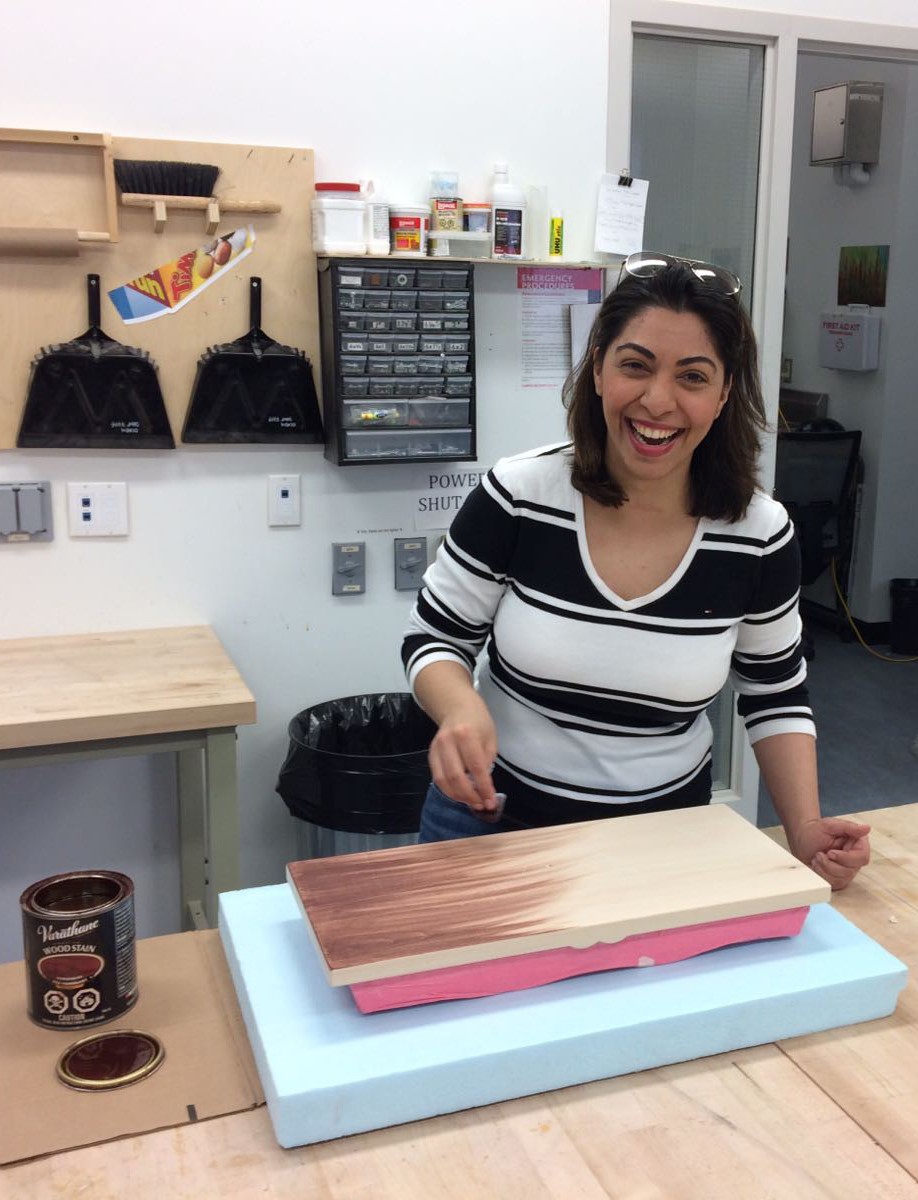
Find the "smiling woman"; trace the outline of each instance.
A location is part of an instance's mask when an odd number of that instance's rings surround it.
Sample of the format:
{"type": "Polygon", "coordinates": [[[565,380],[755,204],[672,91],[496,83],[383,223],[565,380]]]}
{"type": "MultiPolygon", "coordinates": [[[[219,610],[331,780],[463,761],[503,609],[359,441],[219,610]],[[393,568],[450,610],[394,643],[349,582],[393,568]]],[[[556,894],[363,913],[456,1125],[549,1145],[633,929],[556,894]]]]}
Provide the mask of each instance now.
{"type": "Polygon", "coordinates": [[[420,820],[422,842],[710,803],[712,732],[707,710],[728,679],[739,696],[738,707],[793,852],[839,888],[868,860],[867,826],[819,816],[813,722],[806,692],[798,610],[799,551],[784,507],[755,487],[756,452],[764,420],[754,337],[747,317],[720,270],[659,255],[642,273],[628,272],[600,308],[583,360],[565,392],[571,442],[500,460],[463,505],[423,582],[402,647],[410,687],[438,727],[429,752],[432,782],[420,820]]]}

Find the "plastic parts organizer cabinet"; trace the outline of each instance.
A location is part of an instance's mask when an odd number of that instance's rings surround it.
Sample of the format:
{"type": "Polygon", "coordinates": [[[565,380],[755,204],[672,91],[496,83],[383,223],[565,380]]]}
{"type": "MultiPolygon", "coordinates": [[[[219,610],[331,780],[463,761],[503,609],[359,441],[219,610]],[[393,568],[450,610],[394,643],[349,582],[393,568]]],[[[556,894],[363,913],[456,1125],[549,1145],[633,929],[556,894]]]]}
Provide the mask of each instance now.
{"type": "Polygon", "coordinates": [[[324,406],[327,435],[326,457],[339,465],[377,463],[472,460],[476,458],[475,428],[474,319],[473,303],[474,269],[472,263],[408,258],[364,259],[320,258],[318,263],[324,406]]]}

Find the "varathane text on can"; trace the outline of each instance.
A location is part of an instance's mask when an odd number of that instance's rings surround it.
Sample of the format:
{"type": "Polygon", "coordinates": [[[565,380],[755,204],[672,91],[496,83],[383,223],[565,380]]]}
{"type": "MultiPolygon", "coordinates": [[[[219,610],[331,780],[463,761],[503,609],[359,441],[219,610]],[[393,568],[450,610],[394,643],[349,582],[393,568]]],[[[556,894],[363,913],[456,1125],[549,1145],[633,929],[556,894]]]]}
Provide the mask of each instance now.
{"type": "Polygon", "coordinates": [[[127,876],[113,871],[100,870],[68,873],[46,878],[28,887],[21,896],[29,1017],[43,1027],[69,1030],[86,1028],[112,1020],[126,1013],[137,1001],[133,881],[127,876]]]}

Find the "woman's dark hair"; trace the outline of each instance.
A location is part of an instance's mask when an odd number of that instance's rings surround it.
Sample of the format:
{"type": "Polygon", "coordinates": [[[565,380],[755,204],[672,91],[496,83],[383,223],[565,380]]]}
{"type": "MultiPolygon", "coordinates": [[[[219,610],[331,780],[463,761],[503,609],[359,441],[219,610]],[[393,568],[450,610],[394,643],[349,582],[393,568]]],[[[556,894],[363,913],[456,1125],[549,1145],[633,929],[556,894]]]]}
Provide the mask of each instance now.
{"type": "Polygon", "coordinates": [[[726,378],[731,384],[729,398],[708,433],[695,450],[690,465],[690,513],[694,516],[734,521],[743,517],[756,486],[756,461],[760,446],[759,433],[767,427],[758,371],[756,343],[751,323],[738,298],[720,293],[715,285],[698,279],[687,266],[675,263],[644,279],[627,276],[604,300],[592,328],[584,357],[565,385],[563,395],[567,416],[567,424],[574,448],[572,479],[575,488],[605,506],[618,507],[628,498],[620,484],[610,476],[606,463],[607,430],[601,400],[596,393],[593,362],[601,362],[608,348],[629,321],[650,308],[692,313],[703,322],[724,365],[726,378]]]}

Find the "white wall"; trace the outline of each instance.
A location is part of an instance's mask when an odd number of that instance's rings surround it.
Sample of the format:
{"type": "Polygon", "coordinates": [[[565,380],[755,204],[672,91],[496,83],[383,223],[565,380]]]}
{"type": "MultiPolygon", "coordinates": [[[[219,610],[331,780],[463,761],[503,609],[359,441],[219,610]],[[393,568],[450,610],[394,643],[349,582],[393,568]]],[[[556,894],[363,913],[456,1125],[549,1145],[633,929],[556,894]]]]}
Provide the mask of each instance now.
{"type": "MultiPolygon", "coordinates": [[[[798,62],[784,352],[793,359],[793,387],[829,394],[829,414],[848,428],[861,429],[865,473],[860,528],[851,598],[852,611],[862,621],[879,622],[889,619],[889,578],[918,573],[918,546],[905,515],[915,458],[918,453],[918,409],[914,404],[916,360],[911,293],[918,262],[913,201],[916,178],[918,66],[804,55],[798,62]],[[820,312],[836,307],[839,251],[843,245],[890,245],[887,305],[883,310],[879,370],[862,373],[823,368],[818,364],[818,322],[820,312]],[[851,189],[835,184],[832,170],[808,165],[813,89],[849,79],[871,79],[885,84],[880,162],[873,170],[870,185],[851,189]]],[[[828,582],[820,581],[819,599],[832,603],[828,582]]]]}
{"type": "MultiPolygon", "coordinates": [[[[314,147],[318,178],[375,176],[393,200],[423,197],[431,167],[458,169],[465,196],[484,195],[493,160],[506,157],[518,182],[545,187],[566,212],[567,253],[589,256],[596,178],[605,168],[608,26],[607,0],[577,0],[566,8],[540,0],[465,0],[450,20],[424,0],[402,0],[394,11],[369,0],[198,4],[161,0],[155,10],[99,0],[91,11],[53,0],[49,4],[8,6],[0,54],[5,126],[104,130],[117,134],[314,147]]],[[[290,821],[273,787],[286,746],[286,722],[300,708],[336,695],[403,687],[396,651],[408,599],[391,589],[391,529],[411,530],[411,505],[418,467],[333,468],[314,450],[241,449],[154,454],[0,453],[0,480],[52,479],[57,535],[50,546],[0,546],[0,636],[203,622],[212,624],[257,697],[260,723],[239,733],[243,881],[248,885],[277,881],[292,844],[290,821]],[[130,489],[132,536],[122,544],[70,542],[61,501],[64,480],[89,478],[126,480],[130,489]],[[370,558],[367,596],[334,601],[329,594],[329,543],[365,530],[370,558]],[[266,476],[284,471],[302,474],[304,523],[298,530],[267,530],[265,519],[266,476]]],[[[19,957],[18,893],[28,882],[65,867],[120,866],[138,879],[138,922],[144,935],[175,928],[174,791],[163,758],[1,772],[0,959],[19,957]],[[131,803],[119,825],[112,797],[131,803]]],[[[478,310],[480,462],[560,435],[561,417],[554,397],[522,393],[516,356],[518,311],[510,270],[483,268],[478,310]]],[[[874,0],[873,20],[915,24],[913,0],[874,0]]],[[[835,0],[833,16],[860,18],[861,0],[835,0]]],[[[796,0],[793,11],[824,16],[824,0],[796,0]]]]}

